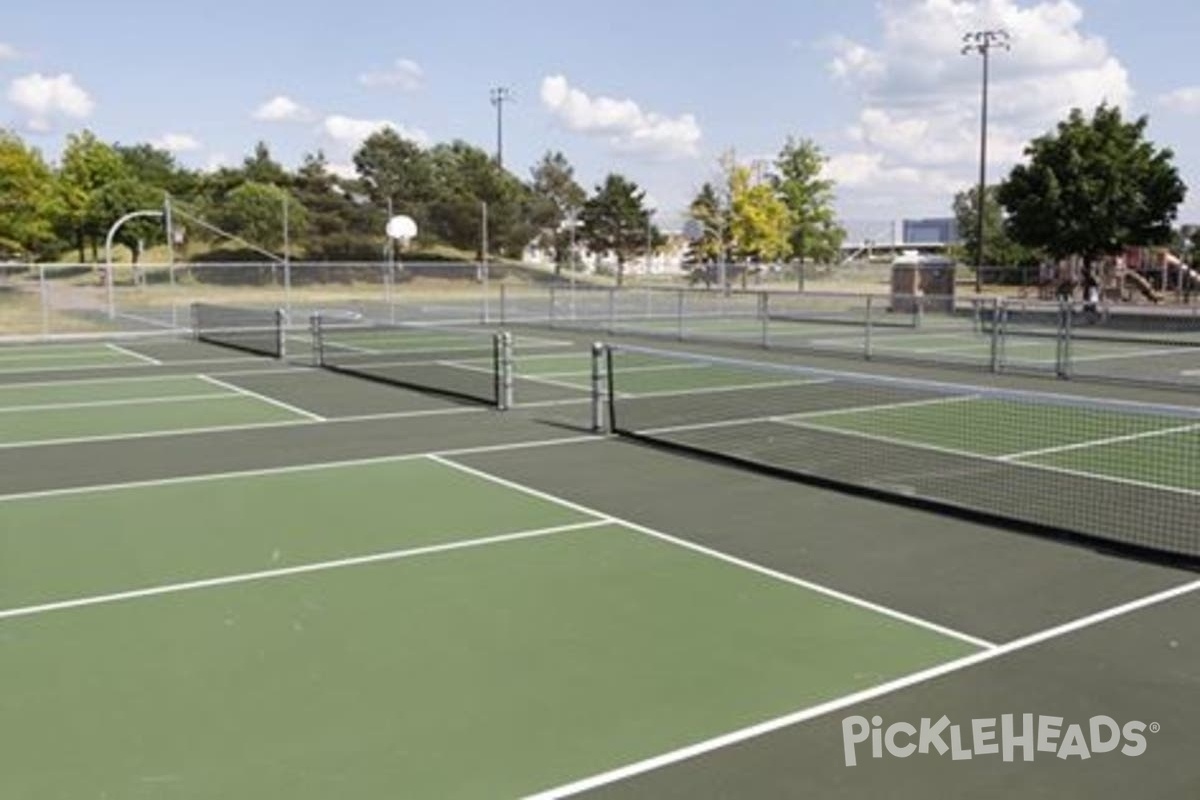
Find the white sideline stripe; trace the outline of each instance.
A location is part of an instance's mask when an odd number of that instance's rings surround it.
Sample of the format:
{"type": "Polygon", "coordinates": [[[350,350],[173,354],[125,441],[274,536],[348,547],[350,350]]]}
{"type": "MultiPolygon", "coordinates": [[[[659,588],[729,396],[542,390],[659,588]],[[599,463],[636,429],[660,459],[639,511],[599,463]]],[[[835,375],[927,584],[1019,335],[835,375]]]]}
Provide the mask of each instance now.
{"type": "MultiPolygon", "coordinates": [[[[195,373],[182,372],[171,374],[124,376],[93,378],[63,379],[36,381],[0,382],[0,395],[6,390],[36,387],[54,387],[97,384],[102,385],[112,384],[166,382],[170,381],[185,382],[195,382],[201,379],[195,373]]],[[[281,366],[276,368],[221,371],[212,371],[208,374],[223,377],[269,375],[311,372],[311,368],[302,366],[281,366]]]]}
{"type": "MultiPolygon", "coordinates": [[[[128,369],[147,369],[157,365],[139,362],[135,364],[125,363],[84,363],[61,366],[0,367],[0,375],[49,372],[128,369]]],[[[189,359],[169,362],[171,367],[179,367],[216,364],[261,362],[264,357],[254,356],[232,356],[224,358],[189,359]]]]}
{"type": "Polygon", "coordinates": [[[907,401],[884,404],[820,410],[792,414],[774,415],[674,426],[650,429],[638,432],[648,435],[710,429],[736,426],[742,424],[764,422],[776,422],[787,425],[794,420],[798,420],[859,413],[881,411],[957,402],[963,402],[981,399],[981,395],[966,395],[946,398],[935,398],[913,401],[907,401]]]}
{"type": "MultiPolygon", "coordinates": [[[[43,348],[43,352],[25,353],[14,353],[5,348],[0,348],[0,362],[29,360],[42,361],[49,361],[67,359],[75,359],[80,360],[90,358],[97,358],[114,355],[115,354],[98,343],[90,349],[82,349],[76,352],[44,352],[48,350],[56,351],[62,346],[43,348]]],[[[123,362],[117,366],[130,366],[127,362],[123,362]]],[[[139,361],[140,366],[145,364],[139,361]]],[[[10,370],[18,368],[9,367],[10,370]]],[[[58,367],[46,367],[57,369],[58,367]]]]}
{"type": "Polygon", "coordinates": [[[0,443],[0,450],[6,449],[84,443],[103,441],[126,440],[227,432],[289,427],[309,426],[319,424],[351,423],[378,420],[488,412],[488,408],[455,407],[399,412],[390,412],[331,418],[320,421],[305,418],[273,422],[253,423],[115,434],[10,442],[0,443]]]}
{"type": "MultiPolygon", "coordinates": [[[[670,364],[666,365],[648,365],[629,367],[622,367],[620,371],[623,374],[639,372],[650,372],[676,370],[690,370],[707,368],[701,364],[670,364]]],[[[542,373],[533,376],[544,378],[577,377],[590,377],[592,373],[589,369],[583,370],[542,373]]]]}
{"type": "Polygon", "coordinates": [[[198,378],[212,384],[290,412],[307,418],[314,421],[323,422],[327,418],[293,405],[205,374],[199,374],[198,378]]]}
{"type": "Polygon", "coordinates": [[[998,457],[1001,460],[1014,460],[1096,447],[1102,447],[1115,444],[1200,430],[1200,422],[1187,425],[1141,432],[1094,440],[1003,455],[998,457]]]}
{"type": "MultiPolygon", "coordinates": [[[[438,451],[401,454],[349,460],[314,463],[161,478],[33,491],[21,493],[0,494],[0,502],[44,499],[56,497],[216,481],[305,472],[359,467],[402,462],[427,458],[432,455],[450,456],[505,452],[553,446],[595,443],[608,440],[594,435],[583,435],[558,438],[450,449],[438,451]]],[[[477,413],[483,409],[463,409],[467,412],[477,413]]]]}
{"type": "Polygon", "coordinates": [[[147,363],[158,366],[163,364],[160,360],[142,354],[125,347],[110,342],[105,344],[108,348],[117,352],[147,363]]]}
{"type": "MultiPolygon", "coordinates": [[[[1136,350],[1125,352],[1112,351],[1087,355],[1075,355],[1073,351],[1070,358],[1071,363],[1101,361],[1169,355],[1195,355],[1199,348],[1195,346],[1176,346],[1171,348],[1136,350]]],[[[1072,339],[1072,350],[1081,345],[1100,345],[1105,344],[1102,340],[1084,339],[1072,339]]],[[[1121,344],[1116,342],[1110,344],[1121,344]]]]}
{"type": "Polygon", "coordinates": [[[654,770],[842,710],[967,669],[1155,605],[1161,604],[1200,590],[1200,580],[1188,583],[1046,629],[991,648],[898,678],[863,690],[637,762],[527,796],[526,800],[557,800],[654,770]]]}
{"type": "Polygon", "coordinates": [[[383,562],[549,536],[556,534],[608,525],[608,521],[592,520],[582,522],[407,549],[383,552],[275,569],[244,573],[156,586],[146,588],[0,610],[0,621],[58,611],[210,588],[227,586],[383,562]]]}
{"type": "Polygon", "coordinates": [[[525,381],[582,392],[588,392],[591,388],[589,384],[585,383],[573,383],[535,375],[523,374],[518,371],[514,376],[514,380],[521,381],[525,381]]]}
{"type": "Polygon", "coordinates": [[[216,399],[228,399],[240,397],[235,393],[223,392],[219,394],[215,393],[167,396],[159,397],[127,398],[102,401],[87,401],[60,403],[53,403],[17,406],[0,406],[0,414],[6,413],[108,407],[127,405],[141,405],[216,399]]]}
{"type": "Polygon", "coordinates": [[[994,643],[853,595],[751,562],[594,509],[460,463],[441,455],[433,454],[427,458],[438,463],[496,484],[596,518],[603,521],[621,526],[676,546],[834,599],[852,605],[982,648],[995,648],[994,643]]]}
{"type": "Polygon", "coordinates": [[[760,382],[727,386],[707,387],[651,392],[617,392],[618,397],[634,398],[636,399],[723,393],[754,389],[775,388],[833,383],[833,379],[829,378],[819,379],[801,379],[786,381],[760,382]]]}
{"type": "Polygon", "coordinates": [[[173,331],[180,330],[179,326],[169,322],[151,317],[125,312],[118,312],[116,316],[150,325],[156,328],[173,331]]]}
{"type": "Polygon", "coordinates": [[[947,454],[976,460],[1009,465],[1084,478],[1195,497],[1200,497],[1200,490],[1142,481],[1103,473],[1073,469],[1027,461],[1009,461],[1000,456],[989,455],[943,447],[935,445],[834,427],[828,427],[800,421],[790,422],[781,418],[782,423],[829,433],[844,435],[889,444],[947,454]]]}

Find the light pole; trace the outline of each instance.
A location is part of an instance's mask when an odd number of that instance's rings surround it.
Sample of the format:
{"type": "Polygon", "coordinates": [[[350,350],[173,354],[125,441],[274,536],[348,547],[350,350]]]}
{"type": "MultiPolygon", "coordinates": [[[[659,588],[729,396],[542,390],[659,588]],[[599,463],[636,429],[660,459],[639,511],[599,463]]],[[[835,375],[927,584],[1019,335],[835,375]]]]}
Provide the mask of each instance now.
{"type": "Polygon", "coordinates": [[[989,75],[990,53],[992,49],[1011,50],[1009,33],[1001,29],[975,31],[964,34],[962,51],[964,55],[979,54],[982,58],[982,91],[979,180],[977,208],[976,277],[975,285],[976,294],[982,293],[982,275],[984,264],[984,245],[986,194],[986,173],[989,75]]]}
{"type": "Polygon", "coordinates": [[[503,168],[503,105],[507,102],[511,102],[515,100],[511,90],[503,86],[492,88],[490,94],[490,101],[497,111],[497,165],[503,168]]]}

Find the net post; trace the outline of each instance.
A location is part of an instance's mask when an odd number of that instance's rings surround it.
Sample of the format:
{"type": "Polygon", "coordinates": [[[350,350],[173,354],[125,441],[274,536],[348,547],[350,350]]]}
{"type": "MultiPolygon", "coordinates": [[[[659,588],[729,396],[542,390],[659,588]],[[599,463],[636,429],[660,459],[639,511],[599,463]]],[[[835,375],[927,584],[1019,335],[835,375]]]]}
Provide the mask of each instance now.
{"type": "Polygon", "coordinates": [[[991,312],[990,347],[990,371],[997,374],[1000,370],[999,355],[999,336],[1001,309],[1001,303],[1000,298],[993,298],[991,312]]]}
{"type": "Polygon", "coordinates": [[[279,360],[285,360],[287,355],[286,350],[286,335],[288,323],[288,314],[286,308],[277,308],[275,313],[276,329],[276,338],[278,357],[279,360]]]}
{"type": "Polygon", "coordinates": [[[591,430],[595,433],[605,433],[604,403],[605,399],[604,383],[605,367],[605,345],[600,342],[593,342],[591,353],[591,365],[592,369],[591,380],[591,409],[592,413],[591,430]]]}
{"type": "Polygon", "coordinates": [[[499,355],[500,361],[498,373],[501,384],[498,403],[499,410],[506,411],[514,407],[514,374],[513,341],[512,334],[506,331],[498,334],[499,355]]]}
{"type": "Polygon", "coordinates": [[[873,295],[866,295],[866,302],[864,331],[864,360],[871,360],[872,356],[872,338],[873,316],[873,295]]]}
{"type": "Polygon", "coordinates": [[[309,318],[310,336],[311,334],[312,365],[316,367],[323,367],[325,363],[324,352],[322,326],[322,318],[320,312],[313,312],[309,318]]]}
{"type": "Polygon", "coordinates": [[[606,384],[606,389],[608,412],[608,431],[611,433],[617,431],[616,416],[615,391],[615,385],[613,366],[613,347],[608,344],[604,344],[604,349],[606,384]]]}
{"type": "Polygon", "coordinates": [[[1072,306],[1070,300],[1062,300],[1060,306],[1059,345],[1057,349],[1057,373],[1059,378],[1066,379],[1071,378],[1071,351],[1072,329],[1072,306]]]}

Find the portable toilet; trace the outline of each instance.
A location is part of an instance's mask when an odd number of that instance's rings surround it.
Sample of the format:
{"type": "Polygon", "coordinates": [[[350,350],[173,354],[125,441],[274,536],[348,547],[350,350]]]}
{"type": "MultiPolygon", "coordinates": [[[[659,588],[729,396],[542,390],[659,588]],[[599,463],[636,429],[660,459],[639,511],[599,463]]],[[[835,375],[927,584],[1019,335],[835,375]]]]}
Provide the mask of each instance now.
{"type": "Polygon", "coordinates": [[[918,311],[932,311],[950,314],[954,312],[956,268],[954,260],[938,255],[923,255],[914,251],[903,251],[892,262],[891,306],[894,313],[914,313],[918,311]]]}

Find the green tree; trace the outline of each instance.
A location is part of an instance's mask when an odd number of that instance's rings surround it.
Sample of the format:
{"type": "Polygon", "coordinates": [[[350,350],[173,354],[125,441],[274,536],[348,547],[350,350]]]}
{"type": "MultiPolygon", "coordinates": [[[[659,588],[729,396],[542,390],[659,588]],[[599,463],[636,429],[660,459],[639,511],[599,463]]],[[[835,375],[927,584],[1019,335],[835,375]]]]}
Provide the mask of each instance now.
{"type": "Polygon", "coordinates": [[[461,141],[437,145],[429,151],[435,192],[427,208],[429,234],[460,249],[481,251],[481,203],[487,203],[489,250],[511,257],[517,258],[536,232],[530,220],[529,210],[532,198],[528,189],[516,177],[504,170],[482,149],[461,141]]]}
{"type": "Polygon", "coordinates": [[[340,260],[377,259],[381,251],[386,213],[374,206],[345,186],[345,182],[330,174],[324,154],[319,151],[314,154],[307,154],[293,181],[293,190],[297,203],[306,210],[308,223],[303,233],[304,252],[307,258],[321,260],[340,260]]]}
{"type": "Polygon", "coordinates": [[[298,239],[302,237],[307,226],[307,210],[301,205],[285,190],[277,186],[252,182],[247,182],[229,192],[217,209],[216,222],[221,228],[255,246],[272,251],[280,251],[284,243],[284,202],[288,204],[288,227],[290,235],[298,239]]]}
{"type": "Polygon", "coordinates": [[[770,183],[754,183],[749,168],[742,166],[735,166],[730,176],[730,229],[734,251],[741,258],[760,263],[774,261],[783,257],[791,250],[788,236],[790,229],[790,216],[788,208],[770,183]]]}
{"type": "Polygon", "coordinates": [[[386,208],[389,201],[393,202],[395,212],[409,214],[423,227],[426,220],[425,207],[434,197],[433,165],[429,154],[413,141],[403,138],[392,128],[386,128],[368,137],[353,157],[354,164],[372,200],[382,208],[386,208]]]}
{"type": "Polygon", "coordinates": [[[586,199],[586,192],[574,178],[574,169],[562,153],[546,151],[540,162],[531,170],[533,203],[533,219],[539,230],[538,240],[540,245],[553,251],[556,273],[561,271],[562,264],[570,257],[571,232],[567,226],[576,218],[586,199]]]}
{"type": "Polygon", "coordinates": [[[617,286],[623,285],[625,264],[630,257],[644,250],[649,222],[649,211],[644,207],[645,192],[632,181],[619,174],[609,174],[603,183],[597,186],[594,195],[584,202],[580,217],[583,224],[582,235],[589,248],[596,254],[611,253],[617,258],[617,286]]]}
{"type": "MultiPolygon", "coordinates": [[[[1036,253],[1012,240],[1006,229],[1003,210],[998,199],[998,186],[988,186],[985,193],[984,218],[984,264],[995,266],[1016,266],[1036,262],[1036,253]]],[[[953,210],[962,243],[961,247],[962,255],[974,262],[976,258],[978,243],[978,187],[973,187],[954,195],[953,210]]]]}
{"type": "MultiPolygon", "coordinates": [[[[162,206],[162,195],[155,188],[132,177],[124,177],[101,186],[92,194],[89,204],[89,215],[99,220],[107,220],[108,227],[125,215],[133,211],[152,210],[162,206]]],[[[140,246],[164,242],[165,238],[162,222],[149,219],[135,219],[127,222],[118,230],[114,241],[129,249],[133,263],[137,263],[140,257],[140,246]]]]}
{"type": "Polygon", "coordinates": [[[285,169],[272,158],[268,145],[260,140],[256,145],[253,153],[245,158],[243,163],[242,172],[247,181],[263,184],[268,184],[285,187],[289,184],[289,176],[285,169]]]}
{"type": "Polygon", "coordinates": [[[91,245],[93,258],[97,257],[98,245],[115,219],[107,217],[102,205],[94,203],[94,197],[101,187],[129,176],[126,166],[114,148],[96,138],[92,132],[85,130],[80,133],[69,135],[62,155],[55,188],[54,206],[56,214],[55,224],[60,234],[76,245],[81,263],[85,258],[85,245],[91,245]]]}
{"type": "Polygon", "coordinates": [[[689,217],[700,224],[702,236],[689,247],[689,260],[700,263],[715,263],[724,258],[728,244],[729,222],[728,209],[724,207],[717,190],[712,183],[705,182],[689,206],[689,217]]]}
{"type": "Polygon", "coordinates": [[[194,197],[199,189],[200,178],[195,173],[180,166],[171,152],[144,143],[127,146],[116,144],[114,148],[124,163],[130,176],[146,185],[180,198],[187,199],[194,197]]]}
{"type": "Polygon", "coordinates": [[[39,257],[51,249],[56,239],[49,217],[52,201],[52,174],[37,150],[28,147],[14,134],[0,130],[0,254],[39,257]]]}
{"type": "Polygon", "coordinates": [[[1118,108],[1101,104],[1089,119],[1077,108],[1050,133],[1033,140],[1024,150],[1029,162],[1016,166],[999,188],[997,198],[1008,214],[1006,228],[1016,242],[1058,258],[1080,254],[1089,264],[1101,255],[1119,253],[1127,245],[1154,245],[1168,242],[1178,207],[1187,192],[1173,163],[1173,152],[1145,140],[1146,117],[1127,123],[1118,108]]]}
{"type": "Polygon", "coordinates": [[[773,177],[776,189],[790,213],[789,232],[790,255],[802,263],[807,259],[829,261],[835,258],[846,234],[837,223],[834,207],[834,183],[821,177],[827,159],[816,144],[806,139],[797,141],[790,136],[776,159],[777,175],[773,177]]]}

